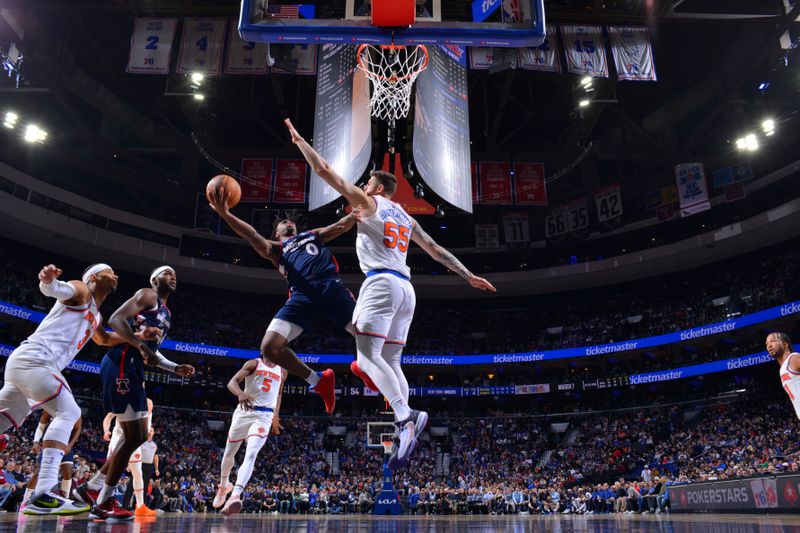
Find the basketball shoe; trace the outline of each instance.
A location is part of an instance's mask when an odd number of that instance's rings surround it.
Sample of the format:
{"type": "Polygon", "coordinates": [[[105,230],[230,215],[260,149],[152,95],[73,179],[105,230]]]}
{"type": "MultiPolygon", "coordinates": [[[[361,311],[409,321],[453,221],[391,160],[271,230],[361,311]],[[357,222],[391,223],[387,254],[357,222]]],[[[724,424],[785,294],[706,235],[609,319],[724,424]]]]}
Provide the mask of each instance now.
{"type": "Polygon", "coordinates": [[[390,469],[394,470],[405,467],[409,464],[409,459],[417,444],[418,437],[426,427],[428,420],[428,414],[424,411],[412,410],[409,418],[395,423],[400,432],[399,437],[399,441],[388,461],[387,465],[390,469]]]}
{"type": "Polygon", "coordinates": [[[27,515],[72,515],[82,513],[88,511],[90,507],[81,503],[77,503],[62,497],[50,491],[37,495],[33,495],[27,503],[23,513],[27,515]]]}
{"type": "Polygon", "coordinates": [[[240,496],[237,494],[233,494],[228,500],[222,510],[221,513],[226,516],[231,516],[240,512],[242,508],[242,502],[240,496]]]}
{"type": "Polygon", "coordinates": [[[313,387],[309,389],[320,395],[324,402],[326,412],[330,415],[332,415],[335,408],[336,401],[335,388],[336,379],[332,369],[327,369],[319,374],[320,376],[319,382],[313,387]]]}
{"type": "Polygon", "coordinates": [[[229,483],[227,486],[219,485],[212,504],[215,509],[217,509],[223,506],[228,496],[233,490],[233,485],[229,483]]]}
{"type": "Polygon", "coordinates": [[[376,392],[380,392],[378,388],[372,379],[364,372],[360,368],[355,359],[350,365],[351,372],[356,376],[360,378],[364,383],[366,387],[376,392]]]}

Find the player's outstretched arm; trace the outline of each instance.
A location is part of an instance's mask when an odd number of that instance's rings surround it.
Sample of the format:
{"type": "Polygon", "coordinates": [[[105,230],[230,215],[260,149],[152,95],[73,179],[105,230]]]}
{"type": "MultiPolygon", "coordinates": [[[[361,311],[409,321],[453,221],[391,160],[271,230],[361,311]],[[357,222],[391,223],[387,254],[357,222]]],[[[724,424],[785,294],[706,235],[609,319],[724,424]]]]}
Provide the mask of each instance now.
{"type": "Polygon", "coordinates": [[[318,234],[321,240],[326,243],[337,238],[351,230],[355,226],[356,220],[353,214],[349,214],[332,224],[325,227],[312,230],[318,234]]]}
{"type": "Polygon", "coordinates": [[[76,280],[64,282],[57,279],[64,271],[53,264],[43,266],[38,275],[40,282],[40,290],[44,296],[55,298],[60,301],[65,305],[72,306],[84,305],[90,301],[91,297],[89,289],[82,281],[76,280]]]}
{"type": "Polygon", "coordinates": [[[492,292],[496,292],[495,287],[486,279],[475,275],[460,262],[454,255],[434,241],[422,228],[416,220],[414,220],[414,227],[411,237],[412,241],[416,243],[430,256],[435,260],[463,278],[473,287],[482,290],[488,290],[492,292]]]}
{"type": "Polygon", "coordinates": [[[315,150],[308,143],[297,131],[294,127],[290,119],[285,119],[284,123],[287,127],[291,136],[292,142],[297,145],[303,155],[315,173],[321,177],[324,181],[347,199],[351,206],[367,209],[371,208],[375,204],[364,191],[358,187],[345,181],[343,177],[337,173],[323,157],[315,150]]]}
{"type": "Polygon", "coordinates": [[[235,396],[245,409],[250,409],[252,406],[253,397],[245,393],[239,384],[249,375],[256,371],[258,364],[257,360],[253,359],[246,362],[243,366],[230,380],[227,385],[228,390],[235,396]]]}
{"type": "Polygon", "coordinates": [[[272,242],[266,239],[251,225],[232,214],[228,207],[228,195],[221,186],[213,192],[209,205],[231,228],[237,235],[246,240],[257,253],[263,257],[274,262],[276,260],[275,251],[272,242]]]}
{"type": "Polygon", "coordinates": [[[138,349],[149,366],[156,366],[158,362],[158,358],[154,352],[136,335],[130,324],[133,319],[146,309],[151,309],[157,305],[157,293],[153,289],[147,288],[137,291],[135,295],[118,308],[110,318],[108,323],[114,333],[123,338],[125,342],[138,349]]]}
{"type": "Polygon", "coordinates": [[[278,394],[277,401],[271,425],[271,434],[276,435],[280,435],[280,431],[284,428],[280,423],[279,413],[281,405],[283,390],[285,385],[285,381],[288,375],[288,371],[282,368],[281,372],[282,376],[281,385],[278,394]]]}

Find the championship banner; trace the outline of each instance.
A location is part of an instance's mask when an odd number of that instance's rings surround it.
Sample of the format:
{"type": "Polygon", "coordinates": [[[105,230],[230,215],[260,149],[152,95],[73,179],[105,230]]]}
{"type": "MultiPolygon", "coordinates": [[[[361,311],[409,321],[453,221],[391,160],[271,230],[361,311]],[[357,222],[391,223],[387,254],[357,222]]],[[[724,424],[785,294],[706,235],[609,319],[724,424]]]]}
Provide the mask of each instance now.
{"type": "Polygon", "coordinates": [[[481,162],[479,170],[481,197],[481,203],[487,205],[508,205],[512,204],[512,191],[510,171],[510,164],[507,162],[481,162]]]}
{"type": "Polygon", "coordinates": [[[619,182],[600,190],[595,195],[595,201],[597,212],[598,222],[605,222],[617,218],[623,214],[621,191],[619,182]]]}
{"type": "Polygon", "coordinates": [[[589,224],[587,202],[585,198],[576,200],[565,206],[567,216],[568,232],[574,232],[586,228],[589,224]]]}
{"type": "Polygon", "coordinates": [[[293,44],[289,45],[281,45],[290,47],[290,52],[289,56],[286,60],[290,65],[285,65],[282,61],[278,61],[272,68],[272,73],[281,74],[308,75],[316,75],[317,71],[317,46],[306,44],[293,44]]]}
{"type": "Polygon", "coordinates": [[[307,164],[305,160],[277,160],[276,164],[275,181],[273,196],[273,203],[305,203],[306,199],[307,164]]]}
{"type": "Polygon", "coordinates": [[[129,54],[129,59],[126,72],[142,74],[168,74],[169,70],[172,45],[177,25],[177,19],[135,18],[129,54]]]}
{"type": "Polygon", "coordinates": [[[471,176],[472,196],[472,200],[473,204],[479,203],[479,191],[478,168],[476,161],[471,161],[471,176]]]}
{"type": "Polygon", "coordinates": [[[503,215],[503,223],[505,239],[506,243],[523,243],[530,242],[529,217],[527,213],[511,213],[503,215]]]}
{"type": "Polygon", "coordinates": [[[242,40],[238,32],[238,19],[231,19],[228,36],[227,52],[225,66],[225,74],[264,74],[268,73],[267,56],[268,44],[259,42],[250,42],[242,40]]]}
{"type": "Polygon", "coordinates": [[[546,36],[544,41],[539,47],[531,48],[519,48],[519,65],[521,69],[561,73],[562,71],[558,50],[558,41],[556,29],[555,25],[546,25],[546,36]]]}
{"type": "Polygon", "coordinates": [[[222,56],[226,26],[226,19],[218,18],[185,18],[177,69],[178,74],[202,73],[207,76],[216,76],[221,74],[222,56]]]}
{"type": "Polygon", "coordinates": [[[273,159],[242,159],[241,175],[244,177],[240,184],[242,192],[241,202],[254,202],[265,203],[269,202],[270,192],[272,181],[273,159]]]}
{"type": "Polygon", "coordinates": [[[743,182],[738,182],[724,186],[724,194],[725,202],[731,202],[743,199],[746,197],[746,191],[743,182]]]}
{"type": "Polygon", "coordinates": [[[493,58],[494,48],[490,47],[469,47],[470,68],[474,70],[487,70],[493,63],[493,58]]]}
{"type": "Polygon", "coordinates": [[[608,67],[602,30],[601,26],[591,26],[569,25],[561,25],[568,71],[575,74],[600,77],[608,77],[608,67]]]}
{"type": "Polygon", "coordinates": [[[707,184],[702,163],[684,163],[675,166],[676,181],[678,189],[681,217],[685,217],[708,210],[711,206],[709,201],[707,184]]]}
{"type": "Polygon", "coordinates": [[[547,196],[544,167],[543,163],[514,162],[513,165],[514,171],[515,201],[516,205],[547,205],[547,196]]]}
{"type": "Polygon", "coordinates": [[[612,52],[614,59],[618,80],[647,81],[656,81],[656,76],[649,30],[645,27],[629,27],[625,26],[619,27],[612,26],[607,28],[610,36],[612,52]]]}

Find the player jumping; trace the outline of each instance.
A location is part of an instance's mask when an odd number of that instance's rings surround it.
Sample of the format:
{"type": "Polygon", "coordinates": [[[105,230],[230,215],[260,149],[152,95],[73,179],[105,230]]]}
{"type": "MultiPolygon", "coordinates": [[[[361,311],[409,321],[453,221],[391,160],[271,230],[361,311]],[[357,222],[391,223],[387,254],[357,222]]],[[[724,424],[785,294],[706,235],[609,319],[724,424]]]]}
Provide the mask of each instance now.
{"type": "Polygon", "coordinates": [[[288,281],[290,293],[289,298],[270,323],[261,344],[261,356],[263,360],[276,364],[306,381],[323,399],[326,411],[331,415],[335,407],[335,377],[332,369],[327,369],[319,375],[307,366],[288,345],[304,331],[316,315],[324,315],[338,326],[352,333],[351,319],[355,305],[355,299],[339,277],[339,267],[332,253],[325,244],[350,230],[356,221],[349,215],[329,226],[298,234],[296,224],[291,220],[286,219],[278,221],[274,235],[279,241],[267,240],[250,225],[230,213],[227,204],[227,197],[220,188],[212,195],[210,206],[241,237],[247,241],[258,254],[271,262],[288,281]]]}
{"type": "Polygon", "coordinates": [[[416,445],[417,436],[426,427],[428,416],[424,411],[411,410],[408,403],[408,384],[401,367],[401,357],[415,309],[416,297],[410,281],[410,270],[406,264],[409,241],[414,241],[434,259],[462,277],[473,287],[482,290],[497,291],[489,281],[472,273],[452,254],[436,243],[400,205],[390,200],[397,187],[396,177],[387,172],[373,171],[364,189],[348,183],[330,166],[328,162],[305,141],[287,118],[285,122],[292,138],[315,173],[334,189],[344,196],[358,214],[358,231],[356,250],[361,268],[367,277],[361,288],[353,320],[356,335],[357,361],[351,368],[360,378],[368,377],[387,399],[394,412],[399,438],[389,462],[389,467],[395,469],[404,465],[416,445]]]}
{"type": "Polygon", "coordinates": [[[252,474],[256,458],[271,431],[275,435],[280,433],[279,411],[281,403],[283,386],[287,371],[271,363],[266,363],[260,359],[254,359],[246,362],[243,366],[232,378],[227,386],[230,392],[236,396],[239,403],[233,414],[227,442],[222,460],[220,482],[212,505],[215,509],[223,506],[222,513],[227,516],[238,513],[242,507],[241,496],[252,474]],[[245,439],[247,443],[244,459],[238,470],[235,487],[230,484],[229,477],[236,454],[245,439]],[[232,490],[233,493],[226,503],[226,497],[232,490]],[[239,387],[244,380],[244,389],[239,387]]]}

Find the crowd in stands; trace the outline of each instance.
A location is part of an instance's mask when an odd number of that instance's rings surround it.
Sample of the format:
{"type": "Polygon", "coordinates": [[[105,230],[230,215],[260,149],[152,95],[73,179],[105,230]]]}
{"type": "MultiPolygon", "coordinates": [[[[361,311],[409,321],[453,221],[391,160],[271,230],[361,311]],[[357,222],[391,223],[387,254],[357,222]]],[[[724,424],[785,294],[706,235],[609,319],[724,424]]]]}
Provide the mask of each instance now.
{"type": "MultiPolygon", "coordinates": [[[[450,428],[447,437],[424,435],[410,468],[396,473],[395,484],[409,512],[420,514],[605,513],[662,512],[669,508],[669,484],[800,472],[797,455],[800,425],[785,400],[748,398],[732,403],[659,407],[571,417],[565,432],[552,432],[550,423],[564,419],[521,417],[499,417],[434,419],[430,425],[450,428]]],[[[244,513],[369,513],[381,488],[381,450],[364,449],[366,426],[364,419],[336,419],[335,424],[346,425],[348,436],[337,441],[323,438],[330,419],[283,417],[281,435],[270,437],[260,454],[245,494],[244,513]],[[338,452],[336,467],[332,458],[338,452]]],[[[154,420],[161,475],[154,481],[148,497],[151,507],[168,512],[211,512],[226,429],[212,431],[207,421],[229,421],[227,413],[181,410],[157,407],[154,420]]],[[[0,505],[6,510],[15,510],[36,463],[29,444],[36,423],[32,417],[16,432],[9,434],[9,446],[1,455],[0,505]]],[[[102,463],[105,449],[98,427],[102,415],[96,402],[89,401],[74,467],[75,486],[85,482],[102,463]]],[[[121,499],[129,481],[125,476],[114,494],[121,499]]]]}

